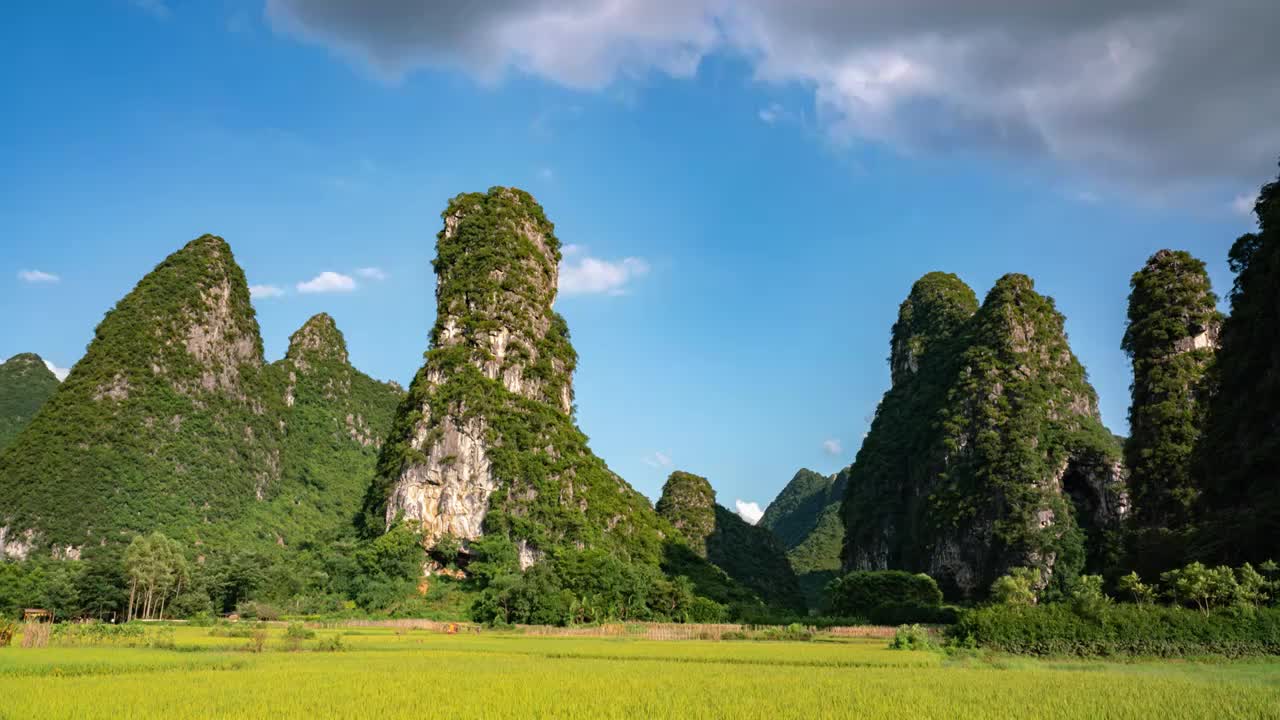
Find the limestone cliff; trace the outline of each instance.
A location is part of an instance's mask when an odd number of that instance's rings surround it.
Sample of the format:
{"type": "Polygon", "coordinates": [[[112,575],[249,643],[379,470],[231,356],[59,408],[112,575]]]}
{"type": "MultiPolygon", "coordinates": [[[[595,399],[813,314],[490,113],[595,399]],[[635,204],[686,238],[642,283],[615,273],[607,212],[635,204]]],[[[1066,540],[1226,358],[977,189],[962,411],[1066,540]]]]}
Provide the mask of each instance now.
{"type": "Polygon", "coordinates": [[[1128,507],[1118,443],[1101,424],[1095,394],[1066,340],[1062,317],[1050,299],[1036,293],[1029,277],[1009,274],[999,280],[978,310],[966,316],[963,299],[973,294],[955,277],[931,273],[918,282],[895,324],[891,368],[903,368],[879,406],[872,427],[848,473],[848,487],[843,504],[846,538],[843,556],[846,569],[902,569],[929,573],[951,596],[982,596],[993,580],[1013,566],[1036,565],[1059,588],[1086,567],[1098,567],[1114,548],[1114,534],[1128,507]],[[902,342],[902,328],[928,327],[928,343],[902,342]],[[921,292],[921,284],[937,287],[941,279],[949,289],[947,293],[921,292]],[[961,298],[961,302],[936,303],[938,297],[961,298]]]}
{"type": "Polygon", "coordinates": [[[286,547],[337,527],[351,525],[373,474],[378,451],[402,392],[351,369],[342,337],[328,315],[315,316],[294,335],[286,359],[266,366],[259,331],[244,275],[225,240],[206,234],[166,258],[106,314],[83,358],[0,459],[0,554],[19,557],[44,553],[75,558],[85,546],[128,542],[134,534],[159,530],[206,555],[286,547]]]}
{"type": "Polygon", "coordinates": [[[385,527],[402,518],[421,530],[428,548],[447,535],[465,542],[491,532],[504,533],[520,547],[522,566],[527,567],[556,545],[602,545],[625,555],[657,562],[661,552],[661,524],[646,500],[594,456],[573,421],[572,374],[577,361],[564,320],[551,309],[557,290],[560,244],[541,208],[527,192],[510,188],[493,188],[489,192],[458,195],[445,209],[435,258],[437,314],[425,363],[413,381],[379,461],[379,477],[369,491],[365,521],[370,528],[385,527]]]}
{"type": "Polygon", "coordinates": [[[34,420],[0,459],[0,523],[9,538],[28,537],[32,543],[73,555],[82,545],[126,538],[130,533],[162,529],[189,542],[215,539],[253,503],[270,496],[280,477],[279,437],[258,328],[244,276],[223,239],[205,234],[165,259],[105,316],[85,354],[34,420]]]}
{"type": "Polygon", "coordinates": [[[805,606],[797,579],[778,540],[768,528],[748,524],[734,513],[716,503],[716,495],[707,479],[690,473],[678,471],[669,476],[656,507],[658,513],[678,531],[693,551],[771,605],[799,610],[805,606]]]}
{"type": "Polygon", "coordinates": [[[1134,509],[1130,522],[1130,564],[1148,578],[1184,563],[1201,491],[1191,473],[1192,452],[1201,435],[1208,396],[1206,378],[1217,346],[1221,319],[1204,263],[1182,251],[1160,250],[1132,277],[1128,311],[1129,323],[1121,346],[1131,358],[1134,376],[1131,387],[1130,434],[1125,446],[1126,463],[1131,473],[1129,483],[1134,509]]]}
{"type": "Polygon", "coordinates": [[[282,409],[278,425],[283,434],[280,488],[267,501],[252,508],[261,518],[252,524],[256,531],[287,547],[319,530],[350,527],[352,519],[361,511],[364,495],[375,474],[377,458],[404,392],[389,383],[378,382],[351,366],[344,337],[329,314],[323,313],[311,317],[292,335],[285,357],[271,366],[282,409]]]}

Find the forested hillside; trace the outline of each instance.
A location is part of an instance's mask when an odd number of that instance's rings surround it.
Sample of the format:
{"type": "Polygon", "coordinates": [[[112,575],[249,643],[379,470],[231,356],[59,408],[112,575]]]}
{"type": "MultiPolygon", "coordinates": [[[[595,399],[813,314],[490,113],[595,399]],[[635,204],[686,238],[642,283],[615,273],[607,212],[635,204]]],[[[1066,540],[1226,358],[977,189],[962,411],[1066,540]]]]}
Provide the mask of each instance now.
{"type": "Polygon", "coordinates": [[[52,395],[58,386],[58,379],[38,355],[31,353],[21,353],[10,358],[0,366],[0,452],[4,449],[31,420],[39,409],[52,395]]]}

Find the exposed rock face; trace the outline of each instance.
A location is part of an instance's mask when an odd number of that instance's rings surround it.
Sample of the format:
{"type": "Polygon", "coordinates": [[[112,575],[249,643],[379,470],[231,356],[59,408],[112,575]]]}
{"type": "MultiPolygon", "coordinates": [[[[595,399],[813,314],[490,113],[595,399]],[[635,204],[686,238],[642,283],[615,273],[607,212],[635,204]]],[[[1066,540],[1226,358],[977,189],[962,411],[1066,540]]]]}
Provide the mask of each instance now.
{"type": "Polygon", "coordinates": [[[1128,311],[1129,323],[1122,345],[1133,364],[1132,402],[1129,415],[1131,432],[1124,448],[1134,509],[1131,521],[1131,563],[1148,578],[1185,562],[1186,549],[1200,492],[1191,472],[1192,450],[1200,437],[1207,398],[1205,380],[1217,345],[1221,322],[1205,264],[1183,251],[1160,250],[1132,277],[1128,311]]]}
{"type": "Polygon", "coordinates": [[[426,362],[414,380],[379,463],[379,478],[370,491],[365,523],[383,528],[401,518],[420,529],[429,548],[446,535],[465,541],[493,531],[508,536],[520,548],[522,566],[536,561],[549,547],[601,545],[656,562],[660,555],[661,523],[643,498],[593,456],[571,418],[573,404],[572,373],[577,362],[564,320],[553,310],[561,249],[553,227],[531,196],[520,190],[495,187],[488,192],[455,196],[443,214],[444,226],[437,237],[437,317],[426,362]]]}
{"type": "Polygon", "coordinates": [[[930,273],[913,290],[895,327],[891,366],[902,368],[878,409],[872,428],[848,474],[848,486],[843,505],[846,535],[843,557],[846,569],[900,569],[930,573],[952,596],[982,596],[994,579],[1015,566],[1037,566],[1058,584],[1101,558],[1128,505],[1116,441],[1101,424],[1095,394],[1067,343],[1062,318],[1050,300],[1036,293],[1029,277],[1011,274],[1000,279],[976,313],[965,315],[965,293],[954,277],[930,273]],[[917,298],[936,298],[940,280],[958,302],[919,302],[917,298]],[[912,348],[909,363],[903,359],[902,347],[912,348]],[[920,334],[928,341],[912,342],[920,334]]]}
{"type": "Polygon", "coordinates": [[[264,365],[261,340],[245,277],[223,239],[205,234],[166,258],[103,318],[86,353],[29,426],[0,457],[0,527],[5,528],[0,550],[9,555],[50,552],[56,557],[73,558],[81,547],[128,541],[133,534],[159,530],[186,543],[221,549],[243,548],[246,540],[286,545],[336,523],[350,524],[373,474],[378,443],[385,437],[399,393],[350,369],[341,335],[327,316],[316,316],[294,336],[287,358],[273,366],[264,365]]]}
{"type": "Polygon", "coordinates": [[[844,539],[844,529],[840,511],[848,480],[848,469],[834,476],[824,476],[811,470],[801,469],[768,506],[759,524],[773,531],[787,552],[787,556],[810,606],[819,606],[823,589],[836,575],[841,566],[840,557],[844,539]]]}
{"type": "Polygon", "coordinates": [[[658,514],[676,528],[693,552],[722,570],[732,579],[775,606],[799,609],[805,607],[797,579],[777,538],[767,528],[750,525],[732,512],[716,503],[715,493],[707,479],[678,470],[669,476],[656,507],[658,514]]]}
{"type": "Polygon", "coordinates": [[[0,450],[7,446],[30,421],[45,402],[58,388],[58,379],[37,354],[23,353],[10,358],[0,366],[0,450]]]}

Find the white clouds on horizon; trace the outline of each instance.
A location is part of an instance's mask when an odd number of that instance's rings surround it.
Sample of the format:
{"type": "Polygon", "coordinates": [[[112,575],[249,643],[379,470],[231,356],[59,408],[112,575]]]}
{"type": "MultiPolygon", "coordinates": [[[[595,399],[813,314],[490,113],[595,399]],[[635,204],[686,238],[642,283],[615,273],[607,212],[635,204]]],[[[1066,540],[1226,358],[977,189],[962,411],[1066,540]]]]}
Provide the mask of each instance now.
{"type": "Polygon", "coordinates": [[[355,274],[363,278],[375,281],[382,281],[388,279],[388,274],[380,268],[376,267],[363,267],[356,270],[355,274]]]}
{"type": "Polygon", "coordinates": [[[59,282],[61,278],[57,275],[36,269],[24,269],[17,272],[17,277],[24,282],[31,284],[50,284],[59,282]]]}
{"type": "Polygon", "coordinates": [[[670,456],[660,451],[655,451],[642,459],[645,464],[658,469],[669,467],[673,464],[670,456]]]}
{"type": "Polygon", "coordinates": [[[47,359],[43,359],[43,361],[46,366],[55,376],[60,382],[65,380],[71,370],[68,368],[62,368],[57,366],[47,359]]]}
{"type": "Polygon", "coordinates": [[[298,292],[308,294],[342,292],[351,292],[357,288],[357,284],[353,278],[347,275],[331,271],[323,271],[311,280],[297,283],[296,288],[298,292]]]}
{"type": "Polygon", "coordinates": [[[763,511],[757,502],[747,502],[740,499],[735,499],[735,504],[736,512],[743,520],[752,525],[756,525],[763,515],[763,511]]]}
{"type": "MultiPolygon", "coordinates": [[[[1100,180],[1171,187],[1202,181],[1255,181],[1269,175],[1280,140],[1280,126],[1267,120],[1280,112],[1280,86],[1270,81],[1271,39],[1280,34],[1280,10],[1263,2],[1196,0],[1054,3],[1001,0],[975,4],[940,0],[911,0],[909,9],[877,0],[832,3],[813,0],[546,0],[473,4],[383,0],[374,7],[354,0],[267,0],[265,17],[274,31],[326,46],[373,69],[392,83],[423,67],[453,67],[491,84],[512,73],[536,77],[578,90],[599,90],[655,74],[688,79],[706,56],[719,52],[747,59],[759,83],[806,88],[820,124],[836,143],[872,142],[919,154],[971,150],[1057,161],[1100,180]]],[[[757,113],[768,124],[783,118],[781,106],[771,104],[757,113]]]]}
{"type": "Polygon", "coordinates": [[[279,286],[267,284],[261,284],[259,285],[252,285],[249,287],[251,298],[258,299],[272,298],[281,296],[285,294],[285,290],[279,286]]]}
{"type": "Polygon", "coordinates": [[[628,257],[615,261],[611,261],[582,255],[583,250],[575,246],[565,246],[573,249],[572,256],[576,259],[562,261],[560,269],[559,292],[565,296],[594,294],[621,295],[626,293],[628,284],[633,280],[647,274],[650,268],[647,262],[638,257],[628,257]]]}

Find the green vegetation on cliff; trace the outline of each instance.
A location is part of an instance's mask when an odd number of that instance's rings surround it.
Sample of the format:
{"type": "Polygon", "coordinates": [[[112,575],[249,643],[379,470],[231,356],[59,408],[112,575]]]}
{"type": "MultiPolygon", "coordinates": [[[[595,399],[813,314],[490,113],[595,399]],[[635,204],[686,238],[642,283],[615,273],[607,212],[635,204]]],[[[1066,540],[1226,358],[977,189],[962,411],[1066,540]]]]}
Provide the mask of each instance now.
{"type": "Polygon", "coordinates": [[[31,420],[39,409],[57,389],[59,383],[55,375],[38,355],[31,353],[21,353],[10,358],[0,366],[0,450],[4,449],[31,420]]]}
{"type": "Polygon", "coordinates": [[[206,234],[166,258],[103,318],[86,353],[36,417],[0,458],[0,526],[17,554],[57,552],[71,555],[100,544],[127,544],[134,535],[161,531],[213,562],[252,549],[272,551],[351,523],[374,469],[376,447],[384,436],[399,393],[350,369],[340,335],[327,316],[318,316],[296,334],[288,357],[274,366],[264,364],[261,338],[244,276],[225,240],[206,234]]]}
{"type": "Polygon", "coordinates": [[[796,576],[787,559],[784,549],[769,529],[749,524],[734,513],[716,503],[716,495],[707,478],[676,470],[669,476],[656,507],[658,514],[676,528],[692,551],[724,572],[732,580],[759,595],[764,601],[776,607],[799,610],[805,607],[796,576]]]}
{"type": "Polygon", "coordinates": [[[483,533],[500,535],[522,544],[530,557],[561,547],[606,548],[624,558],[656,565],[662,556],[663,525],[647,501],[589,450],[586,436],[573,424],[571,375],[577,362],[565,321],[553,308],[561,248],[553,226],[528,192],[496,187],[487,193],[462,194],[452,199],[443,214],[446,227],[439,232],[434,267],[437,277],[437,317],[425,363],[413,381],[380,457],[378,479],[370,488],[365,511],[365,527],[376,532],[397,515],[421,526],[429,544],[451,533],[471,540],[477,519],[483,518],[483,533]],[[430,498],[424,507],[401,499],[407,495],[430,498]],[[440,493],[466,499],[451,505],[440,493]]]}
{"type": "Polygon", "coordinates": [[[1280,534],[1280,179],[1261,188],[1255,207],[1259,230],[1239,237],[1230,250],[1229,263],[1236,276],[1230,295],[1231,313],[1222,326],[1219,351],[1211,374],[1212,392],[1205,428],[1197,454],[1196,474],[1203,492],[1207,523],[1198,552],[1210,558],[1232,562],[1265,560],[1275,555],[1280,534]]]}
{"type": "Polygon", "coordinates": [[[824,476],[807,469],[800,469],[768,507],[758,524],[772,530],[782,544],[810,607],[818,607],[824,587],[836,577],[841,566],[840,555],[844,539],[844,527],[840,513],[840,506],[847,486],[848,470],[833,476],[824,476]]]}
{"type": "Polygon", "coordinates": [[[1036,293],[1029,277],[1007,274],[996,283],[977,312],[965,316],[973,294],[956,276],[930,273],[914,286],[895,326],[890,363],[896,381],[879,406],[870,431],[850,469],[843,509],[846,532],[844,559],[849,570],[898,569],[931,574],[948,594],[978,596],[1011,566],[1042,565],[1054,588],[1068,587],[1082,568],[1109,563],[1114,550],[1113,534],[1124,504],[1118,442],[1100,423],[1095,394],[1066,340],[1062,317],[1050,299],[1036,293]]]}
{"type": "Polygon", "coordinates": [[[1195,519],[1200,491],[1191,474],[1191,458],[1205,419],[1205,375],[1212,361],[1221,321],[1204,263],[1183,251],[1160,250],[1150,258],[1144,268],[1133,275],[1128,310],[1129,323],[1122,344],[1133,365],[1132,401],[1129,413],[1130,435],[1125,444],[1125,461],[1130,474],[1128,484],[1133,510],[1129,519],[1130,563],[1146,574],[1161,572],[1184,561],[1195,519]]]}

